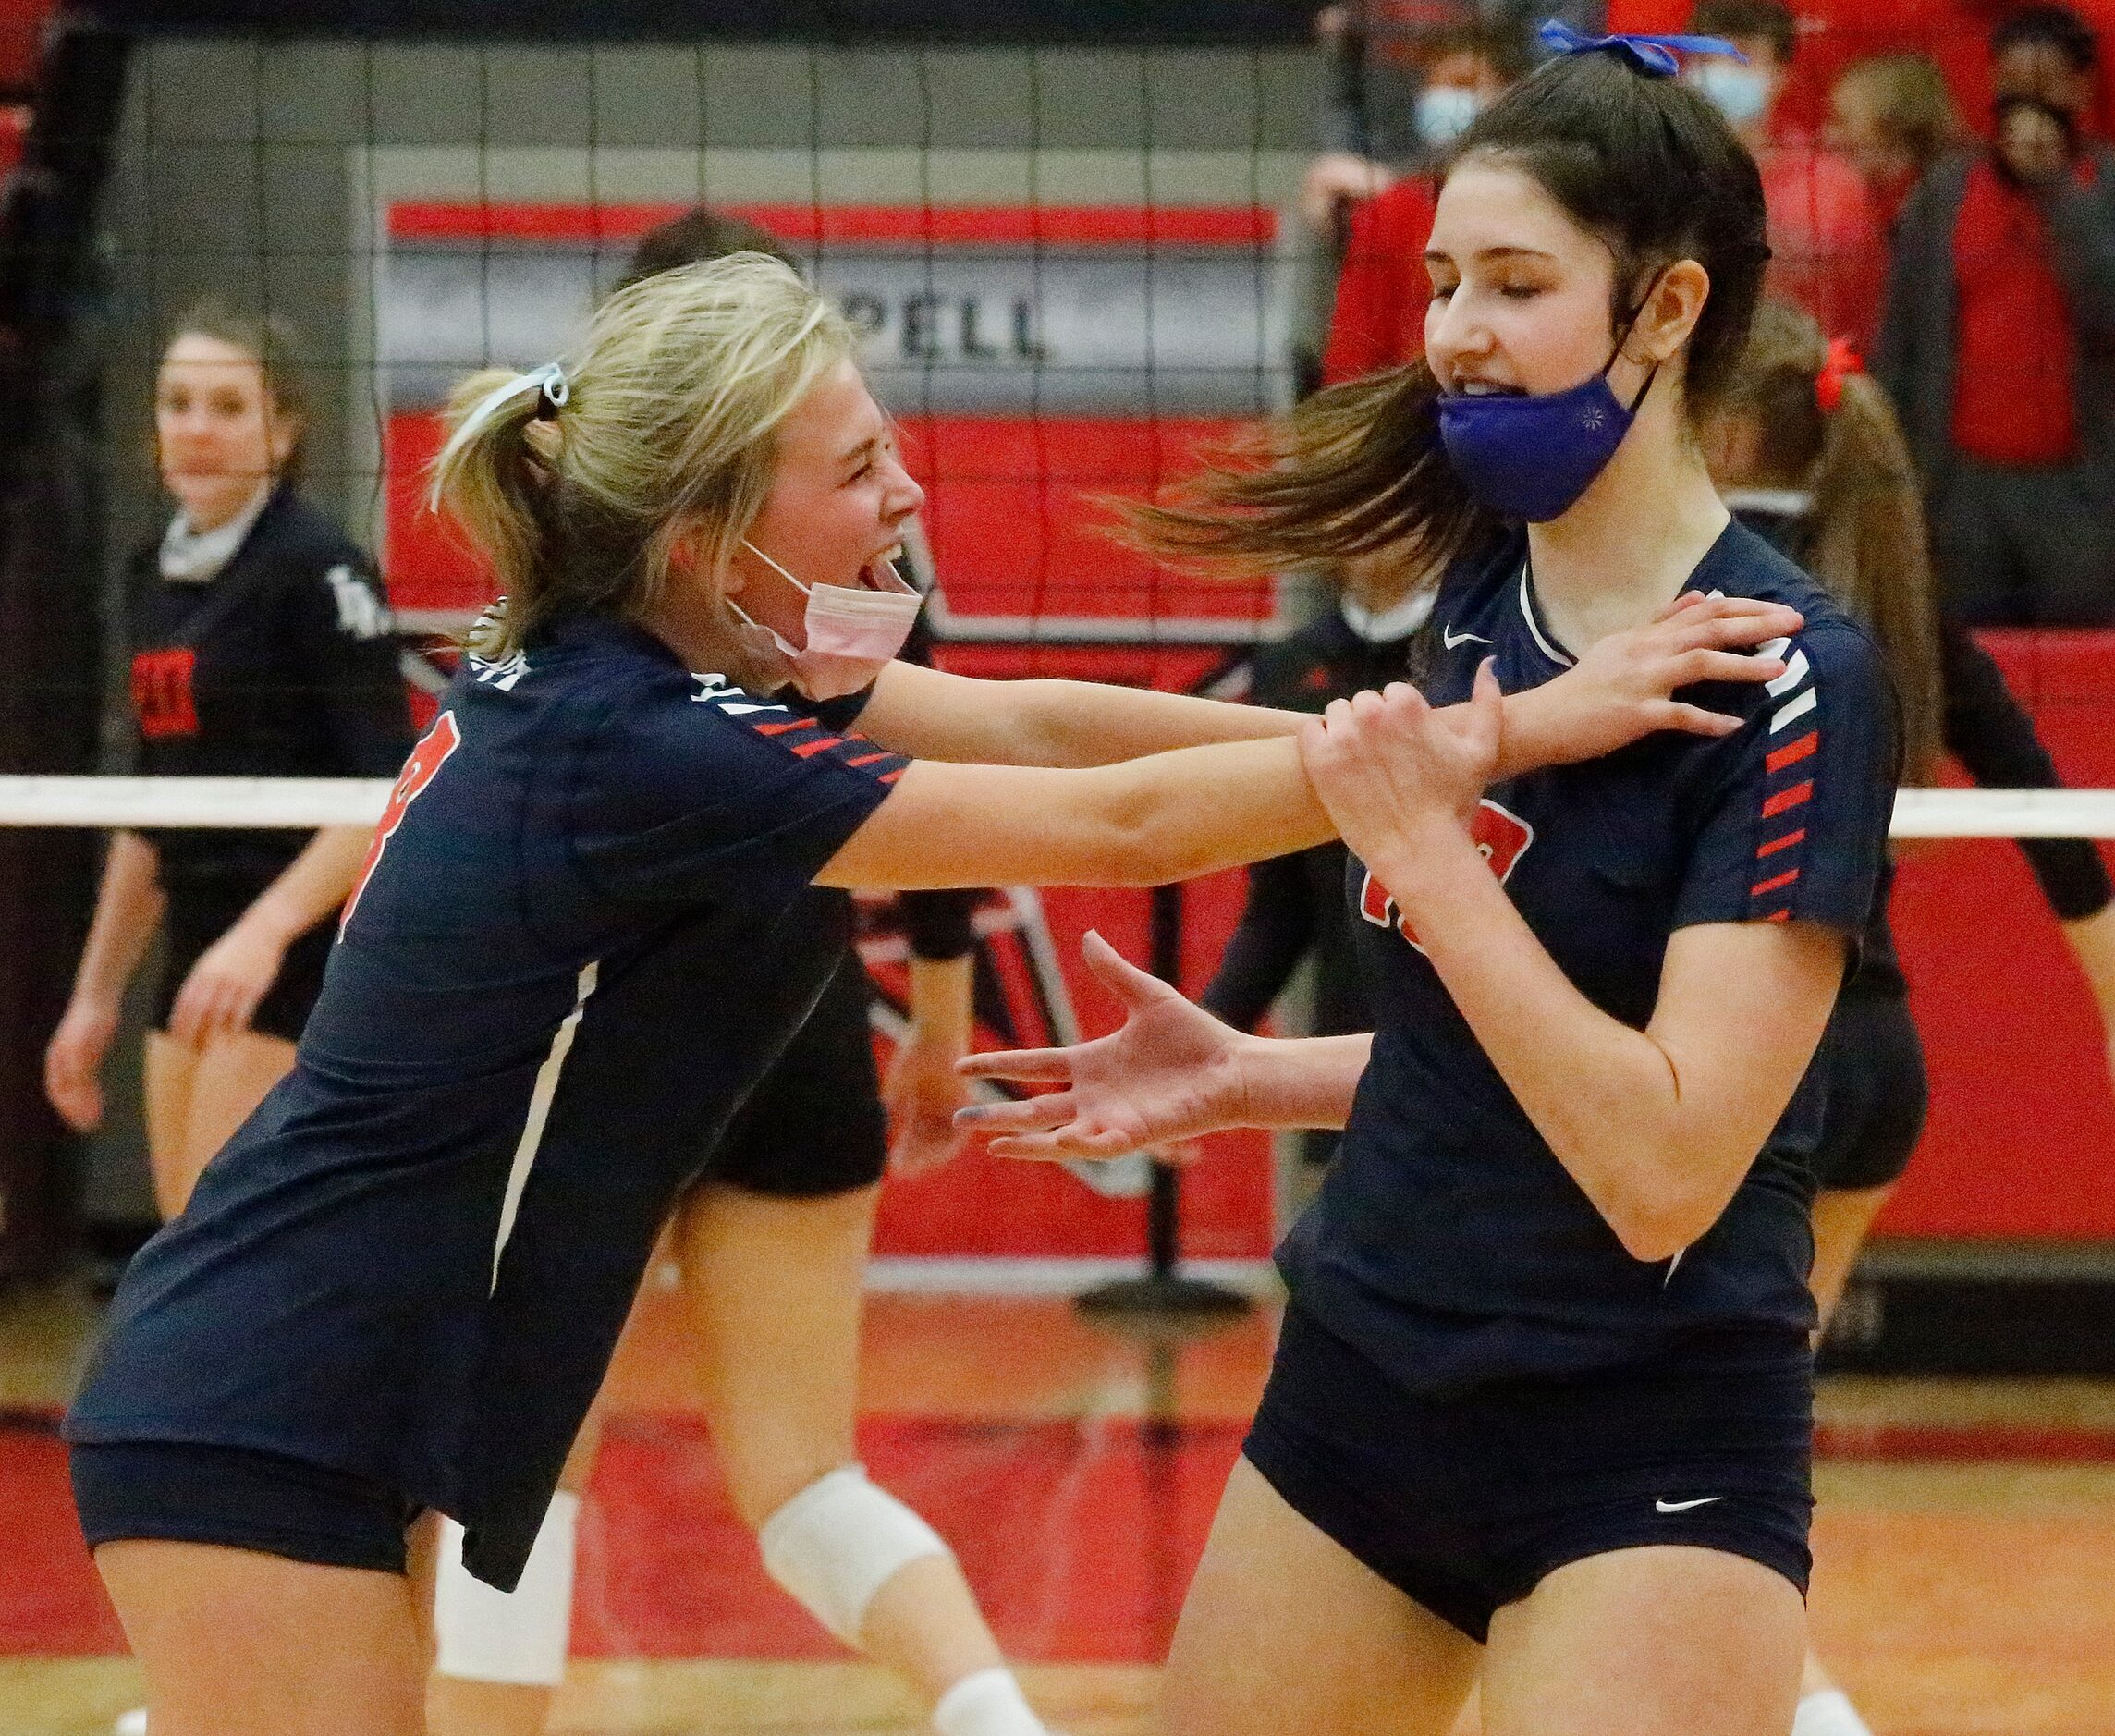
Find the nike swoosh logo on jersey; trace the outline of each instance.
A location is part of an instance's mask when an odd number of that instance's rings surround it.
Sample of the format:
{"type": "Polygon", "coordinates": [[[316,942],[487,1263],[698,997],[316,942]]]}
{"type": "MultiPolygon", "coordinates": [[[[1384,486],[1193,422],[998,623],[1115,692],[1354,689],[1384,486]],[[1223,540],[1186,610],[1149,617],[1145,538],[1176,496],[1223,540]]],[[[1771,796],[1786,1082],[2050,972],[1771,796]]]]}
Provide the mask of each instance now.
{"type": "Polygon", "coordinates": [[[1465,642],[1477,642],[1489,645],[1494,642],[1490,638],[1467,632],[1457,632],[1449,625],[1443,628],[1442,634],[1444,648],[1451,650],[1465,642]]]}
{"type": "Polygon", "coordinates": [[[1720,1497],[1709,1497],[1672,1502],[1656,1498],[1655,1506],[1657,1511],[1662,1514],[1679,1513],[1716,1502],[1724,1498],[1720,1497]]]}

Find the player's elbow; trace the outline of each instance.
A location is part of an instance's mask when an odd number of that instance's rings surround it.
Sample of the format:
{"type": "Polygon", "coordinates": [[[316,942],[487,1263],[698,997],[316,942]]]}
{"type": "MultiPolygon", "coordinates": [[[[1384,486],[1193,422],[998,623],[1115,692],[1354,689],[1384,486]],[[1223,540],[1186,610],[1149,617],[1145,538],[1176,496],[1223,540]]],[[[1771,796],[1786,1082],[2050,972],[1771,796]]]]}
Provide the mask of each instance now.
{"type": "Polygon", "coordinates": [[[1654,1264],[1667,1261],[1694,1241],[1702,1230],[1693,1228],[1687,1216],[1641,1206],[1605,1215],[1625,1253],[1640,1263],[1654,1264]]]}
{"type": "Polygon", "coordinates": [[[1640,1166],[1623,1185],[1597,1203],[1603,1216],[1627,1253],[1642,1263],[1654,1264],[1669,1260],[1705,1235],[1728,1206],[1732,1190],[1715,1180],[1716,1166],[1698,1165],[1694,1153],[1669,1153],[1665,1161],[1640,1166]]]}

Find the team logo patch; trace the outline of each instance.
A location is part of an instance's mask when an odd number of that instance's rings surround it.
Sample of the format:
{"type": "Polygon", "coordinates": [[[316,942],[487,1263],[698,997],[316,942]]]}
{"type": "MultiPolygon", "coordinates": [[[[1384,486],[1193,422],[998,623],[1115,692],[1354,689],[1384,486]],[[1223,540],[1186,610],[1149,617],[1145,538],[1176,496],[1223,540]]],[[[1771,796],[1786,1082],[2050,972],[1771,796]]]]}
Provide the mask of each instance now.
{"type": "MultiPolygon", "coordinates": [[[[1533,826],[1497,802],[1485,799],[1480,803],[1471,829],[1475,848],[1489,864],[1501,885],[1507,884],[1517,863],[1534,839],[1533,826]]],[[[1407,918],[1401,915],[1387,891],[1368,869],[1363,878],[1360,905],[1362,917],[1379,927],[1396,927],[1407,942],[1421,952],[1424,951],[1407,918]]]]}

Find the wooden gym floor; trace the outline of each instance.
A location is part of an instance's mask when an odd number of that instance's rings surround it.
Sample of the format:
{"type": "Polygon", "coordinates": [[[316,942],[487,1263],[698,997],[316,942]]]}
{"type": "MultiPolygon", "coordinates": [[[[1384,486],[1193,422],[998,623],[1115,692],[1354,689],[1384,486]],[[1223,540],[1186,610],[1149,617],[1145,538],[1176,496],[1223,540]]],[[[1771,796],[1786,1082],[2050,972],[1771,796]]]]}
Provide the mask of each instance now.
{"type": "MultiPolygon", "coordinates": [[[[1085,1323],[1062,1302],[884,1296],[873,1301],[865,1359],[863,1449],[874,1470],[950,1534],[1034,1701],[1072,1736],[1128,1736],[1149,1730],[1155,1666],[1265,1368],[1273,1322],[1262,1314],[1207,1335],[1157,1339],[1121,1336],[1085,1323]]],[[[1880,1736],[2115,1736],[2115,1382],[1836,1379],[1824,1383],[1813,1616],[1821,1649],[1880,1736]]],[[[673,1299],[651,1296],[614,1384],[620,1408],[584,1513],[573,1670],[560,1703],[559,1728],[600,1736],[745,1730],[786,1736],[915,1736],[923,1720],[888,1679],[845,1657],[764,1579],[722,1498],[689,1378],[673,1299]]],[[[137,1695],[137,1682],[73,1527],[55,1426],[96,1314],[80,1292],[60,1289],[0,1296],[0,1731],[8,1736],[100,1736],[137,1695]]]]}

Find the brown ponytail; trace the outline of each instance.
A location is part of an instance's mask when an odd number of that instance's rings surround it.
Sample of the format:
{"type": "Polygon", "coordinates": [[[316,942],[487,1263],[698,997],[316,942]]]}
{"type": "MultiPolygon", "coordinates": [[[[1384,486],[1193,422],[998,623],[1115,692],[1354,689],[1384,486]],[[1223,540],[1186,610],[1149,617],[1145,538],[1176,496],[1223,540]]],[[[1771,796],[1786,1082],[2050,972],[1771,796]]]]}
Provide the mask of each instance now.
{"type": "Polygon", "coordinates": [[[1265,575],[1294,566],[1330,563],[1390,548],[1400,549],[1433,579],[1453,556],[1500,522],[1469,497],[1446,457],[1437,428],[1438,386],[1427,364],[1422,361],[1326,389],[1278,418],[1230,436],[1166,503],[1117,502],[1121,540],[1180,567],[1237,576],[1265,575]]]}
{"type": "Polygon", "coordinates": [[[1942,704],[1937,610],[1923,504],[1915,472],[1893,410],[1877,384],[1860,371],[1842,373],[1833,410],[1823,411],[1816,386],[1828,366],[1829,346],[1811,316],[1785,304],[1767,300],[1759,312],[1722,406],[1726,413],[1752,418],[1757,433],[1759,474],[1743,480],[1756,485],[1808,489],[1813,500],[1805,563],[1813,575],[1875,634],[1894,680],[1902,708],[1905,782],[1927,783],[1939,758],[1942,704]]]}

